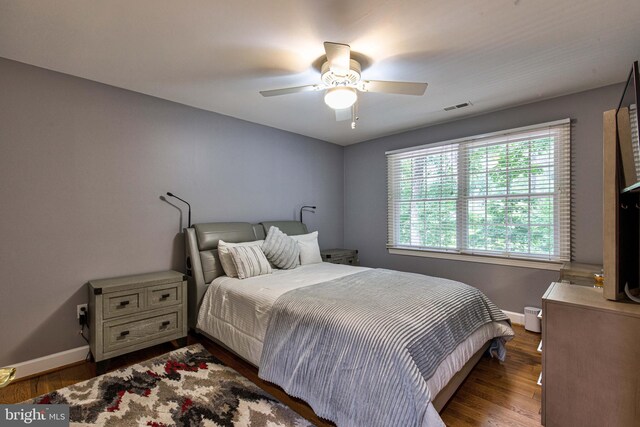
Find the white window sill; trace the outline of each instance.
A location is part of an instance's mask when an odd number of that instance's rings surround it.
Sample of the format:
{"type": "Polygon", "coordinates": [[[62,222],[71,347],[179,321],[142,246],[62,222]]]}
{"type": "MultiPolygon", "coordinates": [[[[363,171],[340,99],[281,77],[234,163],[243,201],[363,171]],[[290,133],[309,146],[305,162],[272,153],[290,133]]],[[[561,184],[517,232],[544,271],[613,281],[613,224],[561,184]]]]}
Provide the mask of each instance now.
{"type": "Polygon", "coordinates": [[[557,271],[561,269],[563,263],[559,262],[527,260],[521,259],[496,257],[488,256],[463,254],[412,249],[387,248],[390,254],[432,258],[445,259],[498,265],[520,267],[557,271]]]}

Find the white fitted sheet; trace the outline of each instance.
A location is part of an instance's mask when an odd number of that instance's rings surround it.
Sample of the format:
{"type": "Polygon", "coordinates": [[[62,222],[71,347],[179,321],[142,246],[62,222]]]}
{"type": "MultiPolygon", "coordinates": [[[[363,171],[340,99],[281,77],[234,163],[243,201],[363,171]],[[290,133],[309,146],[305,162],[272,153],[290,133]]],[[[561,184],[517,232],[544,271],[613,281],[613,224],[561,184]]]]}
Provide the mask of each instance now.
{"type": "MultiPolygon", "coordinates": [[[[291,270],[274,270],[273,274],[260,276],[242,280],[223,276],[214,279],[204,296],[198,316],[197,328],[226,346],[251,364],[259,366],[263,343],[272,307],[277,298],[284,293],[294,289],[320,283],[366,270],[368,268],[328,263],[319,263],[301,266],[291,270]]],[[[482,326],[463,342],[443,361],[427,384],[432,396],[436,396],[439,392],[464,365],[486,342],[494,337],[512,335],[513,332],[506,322],[494,322],[482,326]]]]}
{"type": "Polygon", "coordinates": [[[262,349],[262,345],[273,304],[279,296],[290,290],[331,280],[368,269],[367,268],[327,263],[319,263],[306,265],[290,270],[275,270],[272,274],[243,279],[221,276],[213,280],[204,296],[198,316],[197,328],[221,342],[253,365],[258,366],[262,349]]]}

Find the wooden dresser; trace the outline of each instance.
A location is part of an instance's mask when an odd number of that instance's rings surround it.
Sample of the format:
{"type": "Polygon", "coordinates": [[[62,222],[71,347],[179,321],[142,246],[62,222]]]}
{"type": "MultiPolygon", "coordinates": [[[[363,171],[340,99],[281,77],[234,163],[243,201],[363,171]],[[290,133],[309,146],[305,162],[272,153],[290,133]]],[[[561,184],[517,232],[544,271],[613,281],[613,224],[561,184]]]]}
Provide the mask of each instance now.
{"type": "Polygon", "coordinates": [[[542,391],[542,424],[548,427],[593,426],[640,427],[640,304],[609,301],[603,298],[602,289],[553,282],[544,295],[542,303],[543,308],[542,391]]]}

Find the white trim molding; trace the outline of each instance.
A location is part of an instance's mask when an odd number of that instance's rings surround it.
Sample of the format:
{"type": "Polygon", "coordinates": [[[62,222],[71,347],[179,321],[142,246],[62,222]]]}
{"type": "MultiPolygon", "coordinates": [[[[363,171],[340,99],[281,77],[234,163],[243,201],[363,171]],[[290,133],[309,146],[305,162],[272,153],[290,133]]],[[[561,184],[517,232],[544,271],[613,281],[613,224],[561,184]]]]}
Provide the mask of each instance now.
{"type": "Polygon", "coordinates": [[[514,133],[525,132],[531,130],[537,130],[542,128],[556,126],[564,124],[571,124],[571,119],[569,118],[539,124],[520,127],[507,130],[493,132],[472,136],[474,137],[465,137],[432,143],[422,144],[422,145],[403,148],[394,150],[386,151],[384,155],[397,154],[427,148],[429,148],[473,140],[481,139],[499,136],[505,136],[514,133]]]}
{"type": "Polygon", "coordinates": [[[527,260],[523,259],[496,257],[445,252],[408,249],[388,248],[389,254],[398,255],[404,255],[420,257],[455,260],[463,261],[519,267],[532,268],[545,270],[560,271],[563,264],[558,262],[527,260]]]}
{"type": "Polygon", "coordinates": [[[524,325],[524,313],[520,313],[508,311],[506,310],[502,310],[504,314],[508,316],[513,324],[524,325]]]}
{"type": "Polygon", "coordinates": [[[89,345],[84,345],[86,346],[79,347],[61,352],[26,361],[9,366],[16,368],[16,375],[15,380],[17,380],[65,366],[77,362],[84,361],[89,350],[89,345]]]}

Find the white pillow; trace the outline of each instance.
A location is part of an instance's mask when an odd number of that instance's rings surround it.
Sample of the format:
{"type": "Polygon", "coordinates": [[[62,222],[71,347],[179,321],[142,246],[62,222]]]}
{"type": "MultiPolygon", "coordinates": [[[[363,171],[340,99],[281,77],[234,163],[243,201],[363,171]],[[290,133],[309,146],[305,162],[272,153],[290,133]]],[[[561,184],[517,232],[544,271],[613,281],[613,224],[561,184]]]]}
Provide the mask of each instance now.
{"type": "Polygon", "coordinates": [[[229,247],[240,246],[260,246],[263,244],[264,240],[253,241],[249,242],[236,243],[226,242],[222,240],[219,240],[218,245],[218,255],[223,269],[225,273],[228,277],[238,278],[238,273],[228,249],[229,247]]]}
{"type": "Polygon", "coordinates": [[[271,226],[261,248],[267,258],[276,268],[283,269],[292,269],[297,267],[300,262],[300,250],[297,241],[288,236],[275,226],[271,226]]]}
{"type": "Polygon", "coordinates": [[[290,237],[297,241],[300,248],[300,264],[302,265],[319,263],[323,262],[320,252],[318,241],[318,232],[315,231],[311,233],[302,235],[294,235],[290,237]]]}
{"type": "Polygon", "coordinates": [[[233,262],[238,274],[238,279],[244,279],[261,275],[272,273],[272,269],[260,246],[245,246],[238,245],[229,248],[229,252],[232,258],[233,262]]]}

